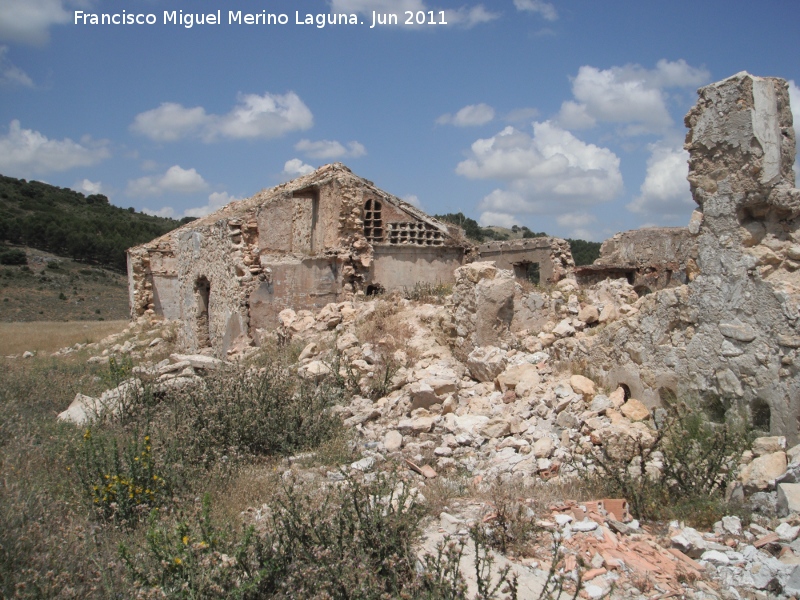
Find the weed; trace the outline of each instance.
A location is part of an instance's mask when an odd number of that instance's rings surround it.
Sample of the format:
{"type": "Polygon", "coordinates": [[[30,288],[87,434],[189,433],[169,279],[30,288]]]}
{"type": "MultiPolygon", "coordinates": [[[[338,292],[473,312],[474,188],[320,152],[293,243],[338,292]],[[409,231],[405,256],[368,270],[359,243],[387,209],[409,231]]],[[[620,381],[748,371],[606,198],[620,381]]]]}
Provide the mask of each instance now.
{"type": "Polygon", "coordinates": [[[145,435],[141,441],[135,433],[121,449],[115,437],[108,441],[105,437],[86,429],[76,458],[75,471],[85,493],[100,516],[105,519],[112,519],[124,525],[134,524],[152,508],[160,506],[171,495],[169,484],[153,455],[150,435],[145,435]]]}
{"type": "Polygon", "coordinates": [[[684,519],[696,525],[711,524],[726,513],[729,508],[723,501],[726,487],[735,476],[735,467],[741,454],[750,445],[750,435],[742,418],[733,416],[723,423],[711,423],[704,418],[702,412],[685,404],[677,405],[672,414],[665,419],[660,429],[648,439],[644,436],[626,437],[623,444],[611,452],[606,446],[597,457],[597,472],[595,483],[609,495],[625,497],[636,517],[659,520],[675,518],[684,519]]]}
{"type": "Polygon", "coordinates": [[[453,287],[452,284],[446,284],[438,283],[434,284],[430,283],[416,282],[411,290],[404,286],[403,291],[403,297],[407,300],[424,303],[437,304],[443,304],[446,298],[452,294],[453,287]]]}

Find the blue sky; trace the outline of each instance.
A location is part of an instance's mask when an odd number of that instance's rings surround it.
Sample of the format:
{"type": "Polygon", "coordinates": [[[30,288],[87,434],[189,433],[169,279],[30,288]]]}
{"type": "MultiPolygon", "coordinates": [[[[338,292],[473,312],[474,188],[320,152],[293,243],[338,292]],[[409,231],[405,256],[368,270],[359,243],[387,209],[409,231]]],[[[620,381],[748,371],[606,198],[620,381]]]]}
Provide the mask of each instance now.
{"type": "Polygon", "coordinates": [[[258,0],[0,0],[0,173],[106,195],[117,205],[175,217],[197,216],[329,162],[340,161],[385,190],[417,204],[430,213],[463,212],[484,224],[523,225],[558,236],[602,240],[619,231],[647,225],[685,225],[694,206],[686,182],[683,116],[694,102],[698,87],[742,71],[791,79],[794,112],[800,125],[800,4],[797,0],[649,1],[545,0],[258,0]],[[155,25],[75,25],[75,13],[155,15],[155,25]],[[371,26],[373,13],[398,13],[401,24],[407,12],[430,11],[448,24],[371,26]],[[164,24],[164,12],[215,13],[220,9],[223,23],[187,26],[164,24]],[[228,12],[287,14],[286,25],[229,25],[228,12]],[[296,25],[298,15],[355,14],[359,25],[296,25]]]}

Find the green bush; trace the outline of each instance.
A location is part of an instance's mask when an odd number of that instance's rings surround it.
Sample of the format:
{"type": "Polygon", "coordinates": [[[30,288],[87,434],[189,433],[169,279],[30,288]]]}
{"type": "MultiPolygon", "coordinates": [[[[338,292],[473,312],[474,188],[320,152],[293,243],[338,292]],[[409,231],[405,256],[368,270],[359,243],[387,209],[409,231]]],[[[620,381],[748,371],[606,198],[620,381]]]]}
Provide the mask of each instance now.
{"type": "Polygon", "coordinates": [[[27,260],[26,253],[20,249],[0,249],[0,264],[7,265],[27,265],[27,260]]]}
{"type": "MultiPolygon", "coordinates": [[[[349,479],[341,486],[328,488],[321,493],[290,482],[270,507],[265,526],[222,535],[220,526],[211,522],[209,501],[205,498],[201,514],[169,524],[168,518],[153,516],[145,545],[132,549],[123,545],[120,550],[130,578],[143,597],[178,598],[285,598],[380,599],[387,598],[467,600],[466,586],[459,568],[464,544],[442,543],[435,555],[426,555],[419,565],[414,545],[418,538],[423,509],[414,501],[409,488],[392,476],[380,476],[368,484],[349,479]]],[[[484,540],[476,527],[471,538],[476,547],[478,600],[491,600],[507,588],[511,599],[516,597],[516,584],[508,579],[505,570],[493,585],[492,563],[484,540]]]]}
{"type": "Polygon", "coordinates": [[[281,366],[269,366],[260,370],[241,366],[220,371],[206,378],[202,384],[171,393],[154,414],[154,424],[172,439],[179,452],[192,462],[209,467],[221,460],[231,461],[253,456],[287,455],[313,448],[326,441],[343,434],[344,429],[340,418],[330,409],[342,400],[342,390],[325,382],[318,384],[303,380],[281,366]]]}

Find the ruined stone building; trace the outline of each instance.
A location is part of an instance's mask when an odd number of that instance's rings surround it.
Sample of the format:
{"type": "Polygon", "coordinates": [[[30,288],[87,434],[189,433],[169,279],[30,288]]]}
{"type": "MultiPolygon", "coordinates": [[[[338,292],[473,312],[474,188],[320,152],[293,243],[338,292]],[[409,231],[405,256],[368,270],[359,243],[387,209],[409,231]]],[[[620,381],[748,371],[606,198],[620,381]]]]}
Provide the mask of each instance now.
{"type": "Polygon", "coordinates": [[[552,284],[572,274],[575,267],[569,244],[566,240],[552,237],[537,237],[504,241],[494,241],[480,245],[478,249],[478,253],[481,261],[494,261],[498,268],[513,271],[516,278],[530,281],[534,283],[548,283],[552,284]]]}
{"type": "Polygon", "coordinates": [[[646,228],[619,233],[604,241],[600,250],[600,257],[593,264],[575,268],[576,279],[580,285],[591,285],[605,279],[625,278],[635,289],[640,296],[665,288],[678,286],[687,283],[696,271],[697,243],[695,236],[685,226],[671,228],[646,228]]]}
{"type": "Polygon", "coordinates": [[[696,242],[696,268],[686,285],[660,290],[644,297],[633,316],[611,323],[593,336],[557,343],[561,360],[584,362],[594,377],[611,388],[624,384],[633,396],[653,406],[694,399],[706,408],[710,418],[722,418],[733,409],[746,407],[756,429],[786,436],[791,445],[800,441],[800,191],[794,187],[795,138],[786,81],[742,73],[700,89],[698,104],[686,115],[686,147],[690,155],[689,183],[699,209],[691,216],[690,231],[696,242]]]}
{"type": "Polygon", "coordinates": [[[462,264],[465,249],[459,229],[439,222],[404,201],[381,190],[339,163],[324,166],[312,173],[227,206],[148,243],[128,250],[129,295],[132,317],[136,318],[149,310],[167,319],[180,321],[179,344],[188,352],[210,347],[220,357],[236,345],[259,343],[259,332],[274,330],[278,323],[277,314],[284,309],[313,309],[343,299],[346,294],[361,290],[367,293],[423,283],[451,283],[454,269],[462,264]]]}

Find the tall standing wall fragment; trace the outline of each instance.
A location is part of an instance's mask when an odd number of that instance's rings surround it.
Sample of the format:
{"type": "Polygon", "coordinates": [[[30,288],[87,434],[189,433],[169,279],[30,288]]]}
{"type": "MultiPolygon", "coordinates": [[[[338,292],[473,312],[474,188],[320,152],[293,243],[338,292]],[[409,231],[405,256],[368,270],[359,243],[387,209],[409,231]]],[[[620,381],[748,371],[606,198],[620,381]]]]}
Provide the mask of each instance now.
{"type": "Polygon", "coordinates": [[[699,90],[699,100],[686,116],[686,147],[690,155],[689,183],[699,208],[692,216],[690,229],[697,239],[697,274],[685,285],[659,291],[641,299],[636,315],[609,325],[595,336],[556,343],[561,359],[585,359],[595,375],[610,386],[626,384],[633,395],[653,406],[675,399],[698,402],[711,416],[720,418],[731,409],[746,408],[757,429],[786,436],[792,444],[800,441],[800,378],[798,374],[800,275],[800,191],[794,188],[795,141],[786,81],[741,73],[699,90]]]}

